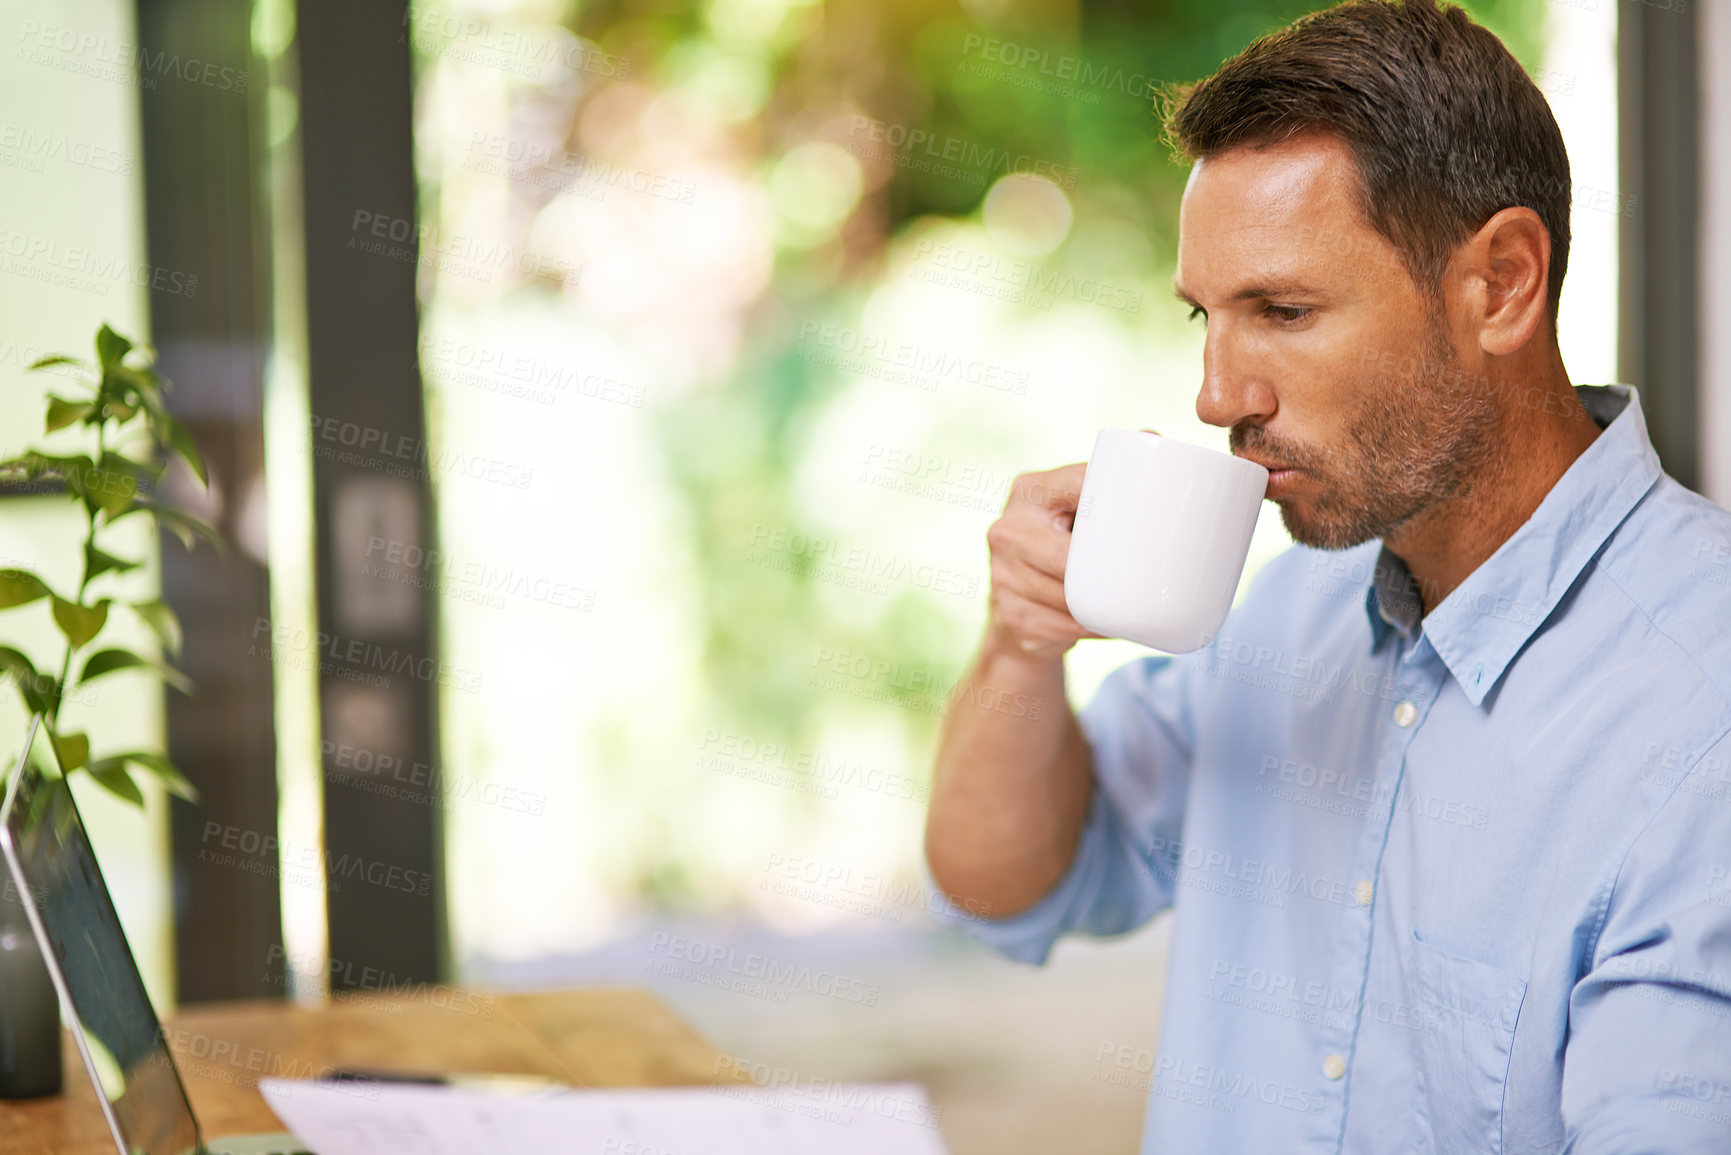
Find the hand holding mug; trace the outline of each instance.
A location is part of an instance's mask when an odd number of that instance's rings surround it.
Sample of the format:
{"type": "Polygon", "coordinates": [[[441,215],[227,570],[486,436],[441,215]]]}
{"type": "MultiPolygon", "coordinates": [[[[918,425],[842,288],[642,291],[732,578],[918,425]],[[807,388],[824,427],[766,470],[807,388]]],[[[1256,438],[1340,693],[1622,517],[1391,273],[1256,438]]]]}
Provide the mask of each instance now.
{"type": "Polygon", "coordinates": [[[990,604],[989,633],[1021,653],[1034,658],[1058,658],[1083,637],[1100,637],[1073,619],[1065,600],[1065,576],[1073,523],[1081,496],[1086,465],[1078,463],[1047,471],[1026,473],[1015,478],[1004,511],[986,532],[990,555],[990,604]]]}

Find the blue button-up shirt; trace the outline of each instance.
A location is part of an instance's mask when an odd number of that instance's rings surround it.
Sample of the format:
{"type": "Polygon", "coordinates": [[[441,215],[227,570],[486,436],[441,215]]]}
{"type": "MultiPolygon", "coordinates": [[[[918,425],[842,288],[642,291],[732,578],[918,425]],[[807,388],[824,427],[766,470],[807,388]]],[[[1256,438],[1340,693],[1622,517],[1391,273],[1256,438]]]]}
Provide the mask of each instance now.
{"type": "Polygon", "coordinates": [[[1731,1152],[1731,515],[1662,474],[1632,388],[1578,387],[1577,394],[1603,430],[1524,525],[1425,617],[1403,562],[1374,542],[1338,553],[1295,547],[1265,566],[1210,646],[1189,655],[1144,657],[1114,671],[1079,717],[1092,751],[1095,791],[1074,864],[1037,906],[1001,921],[967,916],[933,892],[940,918],[1023,962],[1043,963],[1060,934],[1123,934],[1175,908],[1161,1035],[1151,1064],[1143,1152],[1164,1155],[1239,1152],[1731,1152]]]}

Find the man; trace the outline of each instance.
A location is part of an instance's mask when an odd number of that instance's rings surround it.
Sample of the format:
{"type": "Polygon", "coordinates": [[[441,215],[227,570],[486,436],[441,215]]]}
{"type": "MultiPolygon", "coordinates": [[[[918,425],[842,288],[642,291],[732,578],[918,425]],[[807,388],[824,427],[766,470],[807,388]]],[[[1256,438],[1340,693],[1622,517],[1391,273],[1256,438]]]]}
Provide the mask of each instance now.
{"type": "Polygon", "coordinates": [[[1436,0],[1354,0],[1262,40],[1181,97],[1168,128],[1195,165],[1182,203],[1176,290],[1207,330],[1198,415],[1229,430],[1232,450],[1271,468],[1269,491],[1297,545],[1263,568],[1212,644],[1192,655],[1144,657],[1112,673],[1079,718],[1066,708],[1062,654],[1087,632],[1067,614],[1061,579],[1083,465],[1023,476],[988,536],[993,596],[982,648],[957,693],[937,757],[925,856],[947,920],[1013,958],[1040,964],[1062,933],[1122,934],[1175,907],[1166,997],[1144,1133],[1144,1152],[1731,1152],[1731,586],[1731,516],[1660,472],[1633,389],[1571,386],[1555,341],[1568,238],[1568,158],[1544,98],[1494,36],[1436,0]],[[1036,719],[988,708],[1009,693],[1051,704],[1036,719]]]}

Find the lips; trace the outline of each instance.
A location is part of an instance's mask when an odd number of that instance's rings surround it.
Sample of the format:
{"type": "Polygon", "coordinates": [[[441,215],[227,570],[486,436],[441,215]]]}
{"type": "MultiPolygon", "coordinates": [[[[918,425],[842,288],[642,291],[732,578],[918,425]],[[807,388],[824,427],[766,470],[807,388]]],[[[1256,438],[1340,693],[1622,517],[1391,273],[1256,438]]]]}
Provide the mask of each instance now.
{"type": "Polygon", "coordinates": [[[1268,480],[1265,492],[1265,499],[1277,500],[1294,482],[1301,470],[1286,463],[1265,459],[1249,453],[1236,453],[1240,458],[1261,466],[1268,472],[1268,480]]]}
{"type": "Polygon", "coordinates": [[[1277,500],[1290,486],[1300,471],[1293,468],[1279,468],[1270,471],[1265,492],[1265,499],[1277,500]]]}
{"type": "Polygon", "coordinates": [[[1247,454],[1240,454],[1240,458],[1262,466],[1271,474],[1278,472],[1293,472],[1292,467],[1276,463],[1271,463],[1247,454]]]}
{"type": "Polygon", "coordinates": [[[1282,463],[1263,460],[1248,454],[1240,454],[1243,459],[1262,466],[1269,473],[1265,495],[1265,499],[1277,499],[1284,490],[1288,488],[1300,470],[1282,463]]]}

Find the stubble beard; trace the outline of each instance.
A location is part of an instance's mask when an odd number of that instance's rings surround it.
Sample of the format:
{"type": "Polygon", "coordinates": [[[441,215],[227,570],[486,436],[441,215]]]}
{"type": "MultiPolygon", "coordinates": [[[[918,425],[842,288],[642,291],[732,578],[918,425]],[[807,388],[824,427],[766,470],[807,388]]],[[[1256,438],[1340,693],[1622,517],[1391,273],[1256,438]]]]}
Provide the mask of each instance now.
{"type": "Polygon", "coordinates": [[[1467,494],[1486,479],[1495,455],[1498,408],[1488,388],[1457,370],[1459,363],[1439,318],[1432,317],[1422,371],[1403,379],[1364,372],[1352,392],[1363,400],[1347,426],[1341,444],[1325,448],[1291,445],[1267,436],[1260,426],[1235,426],[1230,433],[1233,451],[1256,450],[1302,472],[1311,483],[1303,497],[1279,502],[1283,523],[1294,542],[1317,549],[1338,550],[1392,535],[1440,505],[1467,494]]]}

